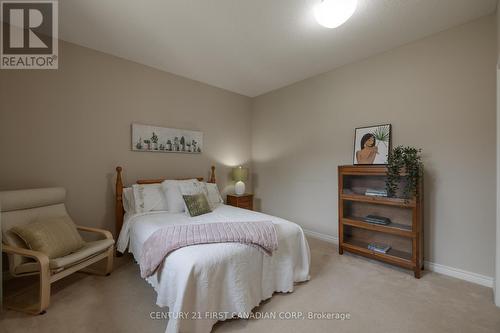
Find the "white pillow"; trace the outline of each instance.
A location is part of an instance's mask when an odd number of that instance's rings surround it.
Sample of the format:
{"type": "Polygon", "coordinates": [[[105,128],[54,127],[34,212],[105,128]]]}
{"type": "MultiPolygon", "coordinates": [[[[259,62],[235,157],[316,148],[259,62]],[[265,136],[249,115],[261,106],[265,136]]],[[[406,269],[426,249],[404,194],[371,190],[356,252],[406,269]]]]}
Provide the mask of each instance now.
{"type": "Polygon", "coordinates": [[[178,184],[181,195],[191,195],[203,193],[203,194],[207,195],[206,188],[203,183],[196,180],[192,182],[179,182],[178,184]]]}
{"type": "Polygon", "coordinates": [[[133,189],[130,187],[126,187],[128,188],[123,188],[122,197],[123,207],[125,212],[128,213],[134,214],[135,212],[135,206],[133,189]]]}
{"type": "Polygon", "coordinates": [[[207,191],[207,198],[210,206],[212,210],[213,210],[223,203],[223,200],[216,183],[204,183],[207,191]]]}
{"type": "Polygon", "coordinates": [[[184,199],[182,196],[186,195],[190,195],[203,194],[207,199],[207,203],[208,201],[208,196],[207,189],[204,183],[196,180],[195,182],[179,182],[178,185],[181,195],[181,197],[184,203],[184,210],[188,216],[191,216],[188,209],[184,199]]]}
{"type": "Polygon", "coordinates": [[[161,184],[149,184],[145,185],[139,184],[132,185],[135,207],[135,213],[142,213],[152,211],[164,211],[168,210],[167,200],[163,191],[161,184]]]}
{"type": "MultiPolygon", "coordinates": [[[[191,185],[188,184],[201,183],[196,179],[190,179],[188,180],[166,180],[162,182],[162,188],[167,201],[168,210],[172,213],[179,213],[185,211],[185,205],[180,188],[181,185],[185,185],[185,189],[189,189],[191,185]]],[[[195,192],[191,194],[196,194],[195,192]]]]}

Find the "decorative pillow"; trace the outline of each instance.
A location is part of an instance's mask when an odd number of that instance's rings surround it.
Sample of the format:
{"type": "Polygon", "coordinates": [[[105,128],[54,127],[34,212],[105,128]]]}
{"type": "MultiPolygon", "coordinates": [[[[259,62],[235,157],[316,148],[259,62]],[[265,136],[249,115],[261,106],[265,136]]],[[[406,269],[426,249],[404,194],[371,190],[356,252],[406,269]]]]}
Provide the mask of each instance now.
{"type": "Polygon", "coordinates": [[[14,233],[20,237],[26,244],[29,249],[41,252],[47,255],[50,259],[62,257],[78,250],[85,244],[77,230],[75,225],[71,219],[67,216],[59,217],[42,219],[32,223],[22,226],[17,226],[9,229],[14,233]]]}
{"type": "Polygon", "coordinates": [[[123,203],[124,212],[133,214],[135,213],[135,209],[134,194],[133,188],[129,187],[123,189],[122,197],[123,203]]]}
{"type": "Polygon", "coordinates": [[[164,193],[161,184],[149,184],[145,185],[141,184],[134,184],[132,186],[135,205],[135,213],[142,213],[152,211],[164,211],[168,210],[168,204],[164,193]]]}
{"type": "MultiPolygon", "coordinates": [[[[190,184],[201,183],[196,179],[190,179],[188,180],[166,180],[161,184],[165,195],[166,196],[167,204],[169,212],[174,213],[179,213],[185,211],[185,205],[180,188],[180,186],[185,185],[186,188],[190,188],[190,184]]],[[[187,194],[195,194],[193,193],[184,193],[187,194]]]]}
{"type": "Polygon", "coordinates": [[[190,216],[193,217],[208,213],[212,212],[211,211],[206,195],[202,193],[197,194],[189,195],[182,195],[186,206],[186,209],[190,216]]]}
{"type": "Polygon", "coordinates": [[[212,210],[213,210],[223,203],[223,200],[216,183],[205,183],[207,194],[207,199],[212,210]]]}

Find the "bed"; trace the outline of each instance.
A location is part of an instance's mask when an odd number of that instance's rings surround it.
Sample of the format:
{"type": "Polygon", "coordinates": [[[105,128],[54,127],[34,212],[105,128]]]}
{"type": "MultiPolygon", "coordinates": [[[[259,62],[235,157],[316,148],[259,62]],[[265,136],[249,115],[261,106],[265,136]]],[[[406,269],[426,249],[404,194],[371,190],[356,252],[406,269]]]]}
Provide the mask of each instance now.
{"type": "MultiPolygon", "coordinates": [[[[118,167],[116,189],[116,224],[118,234],[117,251],[123,253],[128,250],[138,263],[141,257],[142,246],[151,234],[167,225],[187,223],[241,222],[272,221],[276,229],[278,237],[278,249],[270,256],[265,255],[254,247],[237,243],[202,244],[184,247],[169,254],[155,274],[145,279],[157,293],[156,305],[168,308],[168,322],[166,333],[186,332],[197,333],[210,332],[215,322],[236,317],[244,318],[262,301],[271,297],[274,292],[293,292],[295,283],[309,280],[309,272],[310,256],[308,244],[301,228],[296,224],[277,217],[222,204],[210,213],[191,218],[184,213],[170,213],[166,211],[159,211],[135,214],[124,214],[122,193],[124,189],[121,174],[122,169],[118,167]]],[[[163,178],[152,180],[138,180],[139,184],[150,184],[162,182],[163,178]]],[[[209,182],[215,183],[215,170],[213,166],[209,182]]]]}

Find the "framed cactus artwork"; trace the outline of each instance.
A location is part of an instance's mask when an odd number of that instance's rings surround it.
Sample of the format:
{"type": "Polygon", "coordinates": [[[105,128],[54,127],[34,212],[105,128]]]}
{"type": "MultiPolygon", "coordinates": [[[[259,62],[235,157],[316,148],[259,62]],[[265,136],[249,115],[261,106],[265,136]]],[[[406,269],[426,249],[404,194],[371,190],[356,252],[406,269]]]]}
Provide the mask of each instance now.
{"type": "Polygon", "coordinates": [[[133,123],[132,126],[132,151],[139,151],[160,152],[173,153],[185,153],[200,154],[203,150],[203,133],[199,131],[171,128],[138,124],[133,123]]]}
{"type": "Polygon", "coordinates": [[[391,130],[391,124],[384,124],[381,125],[357,128],[355,130],[354,150],[353,159],[353,164],[387,164],[389,154],[391,147],[391,139],[392,135],[391,130]]]}

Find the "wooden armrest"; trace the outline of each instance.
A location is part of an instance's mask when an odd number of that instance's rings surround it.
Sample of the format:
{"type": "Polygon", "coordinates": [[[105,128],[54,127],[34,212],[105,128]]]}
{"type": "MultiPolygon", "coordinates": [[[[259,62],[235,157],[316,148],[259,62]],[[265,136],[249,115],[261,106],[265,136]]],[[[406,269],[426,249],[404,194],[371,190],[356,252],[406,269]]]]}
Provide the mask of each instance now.
{"type": "MultiPolygon", "coordinates": [[[[25,308],[17,308],[20,310],[35,314],[43,314],[48,307],[50,302],[50,295],[51,273],[49,263],[49,258],[46,254],[28,249],[2,244],[2,252],[9,254],[13,254],[31,258],[35,259],[39,264],[39,269],[40,289],[39,287],[40,296],[38,305],[32,310],[31,307],[25,308]]],[[[21,276],[24,274],[15,274],[15,269],[11,268],[11,274],[14,276],[21,276]]]]}
{"type": "Polygon", "coordinates": [[[46,254],[28,249],[16,247],[8,245],[2,244],[2,252],[4,252],[10,254],[15,254],[20,255],[26,257],[32,258],[38,261],[42,267],[44,266],[48,266],[49,264],[49,259],[47,255],[46,254]]]}
{"type": "Polygon", "coordinates": [[[86,232],[97,233],[103,235],[105,238],[109,239],[113,239],[112,233],[108,231],[103,229],[89,227],[81,226],[77,225],[77,230],[85,231],[86,232]]]}

